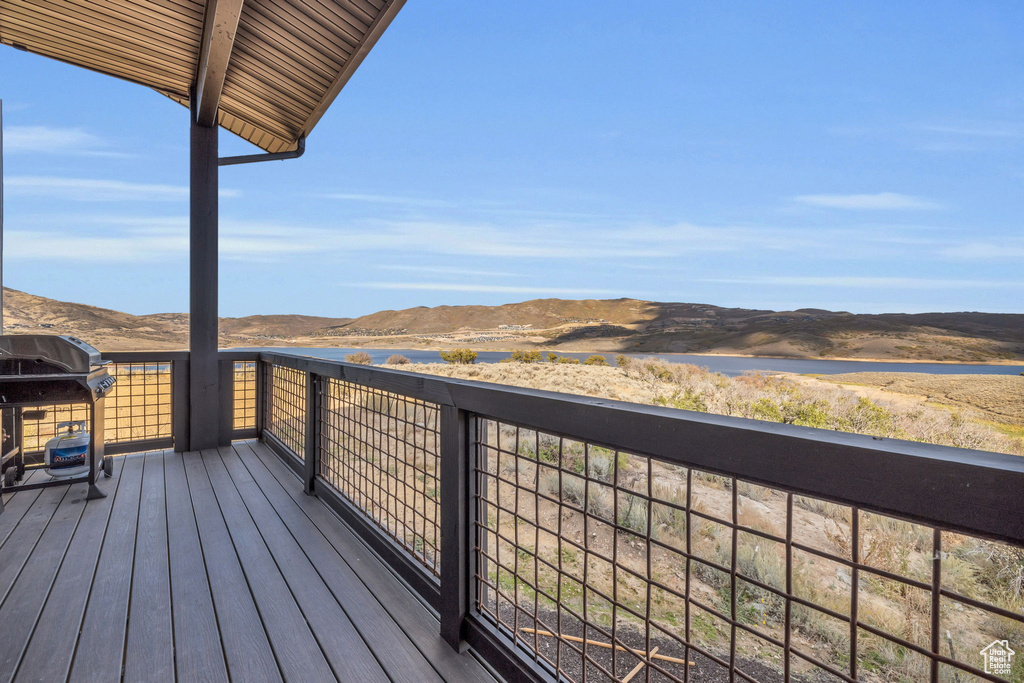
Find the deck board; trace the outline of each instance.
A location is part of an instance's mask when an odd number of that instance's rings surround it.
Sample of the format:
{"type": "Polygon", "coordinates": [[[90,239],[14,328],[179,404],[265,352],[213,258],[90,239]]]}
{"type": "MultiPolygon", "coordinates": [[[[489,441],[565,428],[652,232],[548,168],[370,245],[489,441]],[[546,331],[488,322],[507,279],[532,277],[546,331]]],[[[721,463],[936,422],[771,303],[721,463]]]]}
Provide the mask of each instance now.
{"type": "Polygon", "coordinates": [[[27,662],[33,663],[20,678],[39,682],[65,680],[70,669],[78,633],[90,593],[82,588],[83,577],[93,578],[99,558],[101,546],[122,479],[121,474],[125,459],[119,458],[114,463],[113,478],[102,487],[109,496],[97,501],[95,505],[87,505],[60,567],[37,622],[40,626],[32,635],[30,643],[22,658],[22,667],[27,662]]]}
{"type": "Polygon", "coordinates": [[[0,602],[5,602],[8,594],[23,569],[25,564],[68,491],[67,487],[56,487],[43,490],[30,507],[0,549],[0,602]]]}
{"type": "MultiPolygon", "coordinates": [[[[489,676],[475,659],[454,652],[438,635],[438,619],[415,596],[410,600],[409,591],[390,571],[380,571],[380,562],[346,525],[334,523],[336,518],[331,510],[315,499],[302,493],[296,474],[264,445],[257,442],[236,443],[236,448],[249,448],[258,460],[277,481],[281,487],[314,523],[343,559],[348,569],[356,575],[370,594],[376,598],[417,648],[447,681],[471,680],[485,680],[489,676]]],[[[255,468],[257,460],[245,459],[255,468]]],[[[274,490],[267,483],[267,491],[274,490]]]]}
{"type": "MultiPolygon", "coordinates": [[[[4,493],[5,509],[4,514],[0,514],[0,548],[18,524],[36,498],[41,492],[40,488],[28,491],[20,492],[16,497],[14,493],[4,493]]],[[[27,473],[22,483],[29,483],[37,475],[35,471],[27,473]]]]}
{"type": "Polygon", "coordinates": [[[389,643],[392,638],[405,637],[416,646],[415,652],[407,650],[397,651],[386,647],[377,655],[395,680],[422,681],[421,661],[428,661],[443,680],[460,680],[486,677],[480,664],[473,659],[459,654],[438,638],[438,623],[425,606],[410,597],[408,591],[394,575],[378,570],[379,562],[343,525],[333,524],[335,514],[315,499],[303,493],[297,476],[262,444],[246,442],[234,446],[265,494],[271,498],[291,527],[307,526],[316,532],[307,536],[303,533],[309,554],[317,559],[317,565],[336,567],[330,576],[334,589],[358,597],[349,612],[354,615],[357,608],[367,622],[367,635],[371,643],[389,643]],[[393,620],[385,621],[378,617],[382,614],[390,614],[393,620]]]}
{"type": "Polygon", "coordinates": [[[228,447],[220,449],[222,459],[220,464],[229,474],[252,519],[278,563],[283,575],[304,615],[317,637],[323,652],[336,675],[343,680],[378,681],[385,683],[388,679],[381,666],[339,603],[331,593],[312,564],[286,528],[278,514],[268,503],[245,469],[234,459],[232,468],[227,467],[223,459],[225,453],[234,455],[233,448],[228,447]]]}
{"type": "Polygon", "coordinates": [[[202,460],[196,457],[182,457],[187,478],[201,543],[207,565],[213,568],[208,574],[227,664],[232,680],[249,681],[256,683],[281,681],[282,677],[253,596],[233,545],[202,460]]]}
{"type": "Polygon", "coordinates": [[[69,487],[0,608],[0,680],[8,681],[12,678],[38,619],[62,561],[85,509],[85,495],[87,488],[85,484],[76,484],[69,487]]]}
{"type": "Polygon", "coordinates": [[[377,611],[367,611],[370,604],[376,604],[363,587],[347,581],[341,571],[344,563],[307,519],[304,525],[292,515],[293,505],[283,506],[272,502],[271,493],[264,490],[262,482],[257,483],[234,448],[221,449],[222,458],[236,482],[247,482],[246,489],[250,494],[247,505],[265,512],[272,510],[280,521],[284,533],[290,535],[291,544],[307,561],[299,564],[314,571],[303,580],[323,586],[322,599],[333,602],[342,610],[351,627],[351,637],[358,638],[372,657],[379,671],[382,666],[392,681],[407,680],[410,675],[423,682],[440,681],[429,664],[416,650],[391,648],[388,644],[405,637],[382,608],[377,611]],[[316,573],[316,567],[331,569],[316,573]],[[317,544],[317,535],[322,545],[317,544]]]}
{"type": "Polygon", "coordinates": [[[23,681],[284,681],[493,681],[473,655],[452,650],[440,639],[437,619],[325,504],[302,493],[301,482],[274,456],[257,442],[240,442],[231,447],[197,453],[152,452],[116,458],[114,478],[102,484],[109,497],[85,502],[83,485],[14,493],[0,517],[0,680],[23,681]]]}
{"type": "Polygon", "coordinates": [[[331,680],[335,677],[313,632],[290,590],[270,550],[265,544],[221,462],[217,451],[203,452],[203,461],[243,568],[255,598],[282,671],[286,679],[316,681],[331,680]]]}
{"type": "Polygon", "coordinates": [[[163,453],[154,451],[145,457],[131,588],[131,597],[124,667],[124,679],[132,681],[165,681],[174,679],[174,644],[167,534],[167,524],[163,453]]]}
{"type": "Polygon", "coordinates": [[[107,531],[100,553],[100,557],[93,580],[72,666],[68,680],[74,683],[85,681],[118,680],[121,675],[135,552],[135,541],[145,456],[140,455],[125,456],[107,531]]]}
{"type": "Polygon", "coordinates": [[[174,654],[176,671],[179,680],[201,683],[227,683],[229,679],[205,564],[181,454],[169,454],[164,457],[164,479],[166,495],[168,547],[170,565],[171,599],[173,606],[174,654]]]}

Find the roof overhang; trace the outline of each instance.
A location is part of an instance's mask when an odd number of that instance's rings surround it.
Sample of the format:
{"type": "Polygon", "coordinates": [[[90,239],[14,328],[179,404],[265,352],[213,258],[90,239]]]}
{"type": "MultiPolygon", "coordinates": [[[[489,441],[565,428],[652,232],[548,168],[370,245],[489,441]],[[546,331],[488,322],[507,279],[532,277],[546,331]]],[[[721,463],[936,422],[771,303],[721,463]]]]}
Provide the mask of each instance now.
{"type": "Polygon", "coordinates": [[[136,0],[128,3],[111,0],[5,0],[0,3],[0,43],[150,87],[187,107],[194,92],[198,100],[197,118],[204,126],[216,123],[270,153],[296,150],[299,140],[309,134],[401,8],[405,0],[136,0]]]}

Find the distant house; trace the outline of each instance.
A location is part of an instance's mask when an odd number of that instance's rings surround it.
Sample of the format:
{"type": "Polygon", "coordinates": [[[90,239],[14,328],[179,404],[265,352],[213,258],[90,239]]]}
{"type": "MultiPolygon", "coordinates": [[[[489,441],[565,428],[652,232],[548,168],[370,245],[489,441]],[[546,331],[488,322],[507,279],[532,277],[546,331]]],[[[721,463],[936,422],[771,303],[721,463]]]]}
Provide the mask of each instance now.
{"type": "Polygon", "coordinates": [[[1009,674],[1012,669],[1012,658],[1015,653],[1010,647],[1007,640],[995,640],[979,652],[984,657],[984,669],[986,673],[999,675],[1002,674],[1009,674]]]}

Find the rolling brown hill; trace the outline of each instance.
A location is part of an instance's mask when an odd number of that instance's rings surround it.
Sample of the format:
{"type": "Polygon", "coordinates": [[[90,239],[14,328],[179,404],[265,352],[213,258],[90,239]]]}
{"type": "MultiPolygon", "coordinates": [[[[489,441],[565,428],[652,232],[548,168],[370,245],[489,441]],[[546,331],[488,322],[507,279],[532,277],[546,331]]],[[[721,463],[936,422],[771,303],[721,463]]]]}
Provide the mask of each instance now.
{"type": "MultiPolygon", "coordinates": [[[[183,313],[162,313],[139,316],[89,305],[59,301],[4,287],[4,327],[7,334],[69,334],[78,336],[102,350],[184,349],[188,342],[188,315],[183,313]]],[[[295,315],[260,315],[238,318],[220,318],[221,346],[265,345],[268,339],[287,338],[307,334],[322,328],[346,323],[350,319],[295,315]]]]}
{"type": "MultiPolygon", "coordinates": [[[[265,315],[220,319],[222,347],[285,345],[315,346],[319,345],[348,346],[386,344],[395,348],[429,345],[478,345],[483,348],[534,347],[579,351],[682,352],[779,356],[973,362],[1024,361],[1024,315],[975,312],[865,315],[814,309],[781,311],[727,308],[703,304],[655,302],[632,299],[596,300],[541,299],[498,306],[447,306],[379,312],[353,319],[295,315],[265,315]],[[531,326],[514,334],[513,340],[485,342],[429,340],[430,335],[480,331],[484,336],[504,325],[531,326]]],[[[74,334],[105,350],[179,349],[187,346],[188,316],[179,312],[138,316],[88,305],[58,301],[5,288],[5,332],[12,333],[74,334]]]]}
{"type": "Polygon", "coordinates": [[[499,306],[441,306],[379,312],[322,330],[315,334],[339,338],[331,343],[342,345],[367,337],[434,335],[474,330],[494,330],[503,325],[530,325],[526,340],[511,342],[516,346],[537,346],[579,351],[687,352],[796,357],[865,358],[926,361],[993,362],[1024,359],[1024,315],[968,312],[912,314],[855,314],[817,309],[782,311],[729,308],[700,304],[643,301],[634,299],[586,300],[543,299],[499,306]]]}
{"type": "Polygon", "coordinates": [[[622,323],[647,323],[658,316],[657,304],[632,299],[594,300],[539,299],[524,302],[494,306],[467,305],[461,306],[418,307],[401,310],[387,310],[356,318],[343,325],[333,326],[337,330],[404,330],[410,333],[443,333],[464,330],[494,329],[502,325],[530,325],[536,329],[546,329],[574,321],[595,320],[607,320],[622,323]]]}

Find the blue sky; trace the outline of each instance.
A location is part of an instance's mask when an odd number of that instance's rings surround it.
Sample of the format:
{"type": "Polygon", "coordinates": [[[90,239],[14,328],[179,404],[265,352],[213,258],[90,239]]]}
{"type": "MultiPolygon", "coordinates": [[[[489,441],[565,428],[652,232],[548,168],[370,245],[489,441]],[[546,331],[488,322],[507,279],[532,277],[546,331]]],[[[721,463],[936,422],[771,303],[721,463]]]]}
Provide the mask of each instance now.
{"type": "MultiPolygon", "coordinates": [[[[977,310],[1024,313],[1024,2],[651,2],[635,7],[608,1],[485,3],[411,0],[311,135],[301,160],[225,168],[221,171],[221,314],[294,313],[345,316],[419,305],[504,303],[534,298],[638,298],[772,309],[815,307],[863,312],[977,310]]],[[[188,111],[144,88],[4,47],[0,49],[0,95],[4,102],[6,200],[5,285],[37,294],[140,313],[187,310],[188,111]]],[[[229,133],[221,132],[222,154],[256,151],[229,133]]]]}

